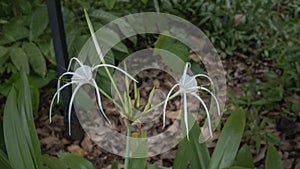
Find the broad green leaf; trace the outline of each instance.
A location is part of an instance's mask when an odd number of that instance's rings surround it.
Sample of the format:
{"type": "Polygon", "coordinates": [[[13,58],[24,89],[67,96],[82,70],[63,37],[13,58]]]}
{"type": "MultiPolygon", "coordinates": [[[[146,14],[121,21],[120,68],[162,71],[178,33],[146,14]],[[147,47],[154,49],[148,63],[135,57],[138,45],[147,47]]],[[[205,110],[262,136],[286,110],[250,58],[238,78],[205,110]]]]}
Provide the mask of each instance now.
{"type": "Polygon", "coordinates": [[[147,4],[148,0],[141,0],[141,1],[145,6],[147,4]]]}
{"type": "Polygon", "coordinates": [[[3,26],[3,30],[0,41],[0,45],[2,45],[14,42],[18,40],[23,39],[28,37],[28,30],[26,27],[26,18],[27,20],[28,16],[17,16],[10,20],[8,24],[6,24],[3,26]]]}
{"type": "Polygon", "coordinates": [[[42,160],[43,164],[44,164],[50,169],[66,169],[66,166],[56,157],[50,156],[45,154],[45,155],[42,156],[42,160]]]}
{"type": "MultiPolygon", "coordinates": [[[[184,62],[188,61],[189,50],[187,46],[186,46],[181,42],[168,36],[169,34],[169,32],[163,32],[165,33],[161,34],[156,42],[155,48],[167,50],[173,53],[178,57],[184,61],[184,62]]],[[[155,52],[155,54],[158,54],[156,51],[155,52]]]]}
{"type": "Polygon", "coordinates": [[[248,144],[244,144],[240,150],[239,151],[237,155],[236,161],[235,165],[247,168],[251,168],[253,169],[254,167],[254,163],[250,149],[247,145],[248,144]]]}
{"type": "Polygon", "coordinates": [[[28,43],[24,42],[22,48],[23,46],[23,49],[27,55],[29,62],[34,71],[39,75],[43,77],[45,76],[46,72],[46,62],[43,55],[42,54],[40,50],[35,44],[31,42],[28,43]]]}
{"type": "Polygon", "coordinates": [[[186,168],[188,164],[189,161],[192,167],[193,168],[202,169],[206,169],[210,160],[210,158],[208,150],[205,143],[200,143],[199,144],[198,139],[200,135],[200,129],[197,123],[195,123],[189,133],[190,141],[185,137],[180,143],[177,151],[176,154],[174,162],[173,169],[179,169],[186,168]]]}
{"type": "Polygon", "coordinates": [[[84,158],[73,154],[67,153],[58,153],[57,155],[62,162],[63,163],[70,169],[95,169],[95,168],[92,163],[84,158]]]}
{"type": "Polygon", "coordinates": [[[245,125],[245,114],[242,109],[236,109],[230,116],[225,124],[216,146],[208,167],[209,169],[224,168],[230,167],[233,163],[237,152],[239,147],[240,142],[242,137],[245,125]]]}
{"type": "Polygon", "coordinates": [[[0,58],[2,59],[3,56],[7,54],[8,50],[6,47],[0,46],[0,58]]]}
{"type": "Polygon", "coordinates": [[[118,19],[118,17],[112,14],[101,9],[96,9],[95,11],[94,9],[90,15],[92,17],[94,17],[100,19],[102,22],[107,23],[112,21],[116,19],[118,19]]]}
{"type": "Polygon", "coordinates": [[[282,161],[277,151],[273,145],[269,145],[268,148],[266,156],[265,165],[265,169],[282,169],[284,168],[283,165],[282,161]]]}
{"type": "Polygon", "coordinates": [[[0,64],[1,68],[2,66],[6,61],[8,59],[9,55],[7,55],[8,51],[9,51],[6,47],[0,46],[0,64]]]}
{"type": "Polygon", "coordinates": [[[16,70],[23,71],[27,74],[29,74],[29,68],[28,59],[26,54],[22,48],[11,48],[10,52],[10,56],[11,60],[16,67],[18,69],[16,70]]]}
{"type": "Polygon", "coordinates": [[[31,75],[30,78],[34,81],[38,88],[41,88],[47,85],[48,83],[49,85],[49,82],[57,78],[57,74],[56,70],[51,69],[50,68],[48,72],[47,70],[47,73],[45,77],[41,78],[40,76],[36,75],[31,75]]]}
{"type": "Polygon", "coordinates": [[[42,5],[44,6],[40,6],[38,9],[37,8],[33,14],[30,25],[29,40],[32,41],[38,38],[38,36],[42,34],[45,30],[47,28],[48,22],[48,18],[47,9],[45,5],[42,5]]]}
{"type": "Polygon", "coordinates": [[[5,169],[11,169],[11,166],[7,156],[0,148],[0,168],[5,169]]]}
{"type": "Polygon", "coordinates": [[[103,1],[105,5],[109,10],[113,9],[114,6],[116,2],[116,0],[103,0],[103,1]]]}

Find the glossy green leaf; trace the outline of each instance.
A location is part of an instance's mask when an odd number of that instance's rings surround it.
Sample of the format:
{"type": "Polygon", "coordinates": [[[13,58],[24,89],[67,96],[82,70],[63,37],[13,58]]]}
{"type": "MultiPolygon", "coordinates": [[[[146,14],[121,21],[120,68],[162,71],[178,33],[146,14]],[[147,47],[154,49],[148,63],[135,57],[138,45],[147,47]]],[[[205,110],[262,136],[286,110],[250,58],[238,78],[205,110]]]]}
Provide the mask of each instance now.
{"type": "Polygon", "coordinates": [[[236,109],[230,116],[225,124],[221,134],[218,141],[215,149],[208,167],[209,169],[224,168],[230,167],[233,163],[237,152],[239,147],[240,142],[242,137],[245,125],[245,114],[243,110],[241,109],[236,109]]]}
{"type": "Polygon", "coordinates": [[[273,145],[269,145],[268,148],[266,156],[265,165],[265,169],[282,169],[284,168],[283,165],[282,161],[276,149],[273,145]]]}
{"type": "Polygon", "coordinates": [[[116,2],[116,0],[103,0],[104,4],[109,10],[113,9],[114,6],[116,2]]]}
{"type": "Polygon", "coordinates": [[[29,68],[28,59],[26,54],[22,48],[11,48],[10,52],[10,56],[11,60],[16,67],[18,69],[16,70],[23,71],[27,74],[29,73],[29,68]]]}
{"type": "Polygon", "coordinates": [[[240,150],[239,151],[237,155],[236,161],[235,165],[247,168],[251,168],[253,169],[254,167],[254,163],[250,149],[247,144],[244,144],[240,150]]]}
{"type": "Polygon", "coordinates": [[[208,149],[205,143],[200,143],[199,144],[198,139],[200,135],[200,129],[197,123],[195,123],[189,133],[189,136],[190,140],[189,140],[185,137],[180,143],[177,151],[176,154],[174,162],[173,169],[179,169],[186,168],[188,164],[189,161],[192,167],[193,168],[202,169],[206,169],[209,163],[210,159],[208,149]]]}
{"type": "Polygon", "coordinates": [[[11,169],[11,166],[7,156],[0,148],[0,168],[3,169],[11,169]]]}
{"type": "Polygon", "coordinates": [[[23,43],[23,49],[27,55],[29,62],[31,66],[35,72],[36,73],[41,76],[44,77],[46,73],[46,62],[43,55],[42,54],[40,50],[34,43],[30,42],[28,43],[23,43]]]}
{"type": "Polygon", "coordinates": [[[66,169],[66,166],[56,157],[50,156],[45,154],[45,155],[42,156],[42,160],[43,164],[47,166],[50,169],[66,169]]]}
{"type": "Polygon", "coordinates": [[[42,6],[41,5],[38,9],[37,8],[33,14],[30,25],[30,29],[29,36],[30,41],[36,40],[40,34],[41,35],[44,32],[47,27],[48,23],[48,18],[47,9],[45,5],[42,6]]]}
{"type": "Polygon", "coordinates": [[[92,163],[84,158],[73,154],[67,153],[58,153],[57,155],[62,162],[63,163],[70,169],[95,169],[95,168],[92,163]]]}

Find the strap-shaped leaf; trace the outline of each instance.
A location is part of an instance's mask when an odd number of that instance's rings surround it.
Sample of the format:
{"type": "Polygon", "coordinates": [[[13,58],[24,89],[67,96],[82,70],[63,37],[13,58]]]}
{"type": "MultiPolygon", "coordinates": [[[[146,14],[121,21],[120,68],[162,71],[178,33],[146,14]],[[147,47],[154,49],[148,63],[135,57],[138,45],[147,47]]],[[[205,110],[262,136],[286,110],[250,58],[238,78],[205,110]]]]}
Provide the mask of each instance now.
{"type": "Polygon", "coordinates": [[[208,168],[210,169],[225,168],[230,167],[233,163],[237,153],[243,133],[245,125],[245,114],[242,109],[236,109],[230,116],[225,124],[225,125],[220,136],[213,154],[208,168]]]}
{"type": "Polygon", "coordinates": [[[189,133],[189,136],[190,140],[188,140],[186,136],[180,143],[177,151],[176,154],[174,162],[173,169],[182,169],[187,167],[189,161],[192,167],[193,168],[202,169],[206,169],[209,163],[210,159],[208,149],[205,143],[200,143],[199,144],[198,139],[200,135],[200,129],[197,123],[195,123],[189,133]]]}

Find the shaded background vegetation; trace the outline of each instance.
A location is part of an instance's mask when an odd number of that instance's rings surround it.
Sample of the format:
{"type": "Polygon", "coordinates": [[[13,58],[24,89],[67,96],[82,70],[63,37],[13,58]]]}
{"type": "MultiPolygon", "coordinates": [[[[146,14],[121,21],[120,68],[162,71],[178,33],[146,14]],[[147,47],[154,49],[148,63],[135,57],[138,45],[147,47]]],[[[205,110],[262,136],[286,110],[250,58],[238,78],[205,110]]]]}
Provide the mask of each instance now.
{"type": "MultiPolygon", "coordinates": [[[[83,8],[88,8],[95,30],[118,17],[137,12],[156,11],[169,13],[187,19],[202,30],[217,49],[223,61],[228,82],[228,102],[225,118],[238,106],[246,112],[246,123],[242,142],[254,146],[252,153],[257,155],[263,145],[272,144],[281,149],[281,141],[287,139],[297,139],[297,133],[299,136],[300,89],[300,2],[296,0],[292,1],[284,0],[269,0],[262,1],[256,0],[239,2],[231,1],[171,0],[144,0],[132,2],[125,0],[104,0],[100,1],[62,0],[62,6],[69,56],[72,57],[77,56],[85,41],[90,37],[83,12],[83,8]]],[[[13,84],[20,78],[18,72],[23,71],[27,73],[31,95],[32,108],[35,116],[41,113],[40,104],[45,101],[40,99],[41,93],[55,93],[56,63],[52,44],[47,11],[44,1],[36,0],[25,1],[21,0],[11,1],[5,0],[0,2],[0,101],[0,114],[2,118],[6,100],[13,84]]],[[[137,39],[123,42],[129,46],[128,51],[114,51],[114,61],[120,61],[130,52],[153,45],[154,40],[146,37],[138,37],[137,39]]],[[[5,150],[4,139],[0,139],[0,147],[5,150]]],[[[1,138],[5,138],[1,129],[1,138]]],[[[299,154],[295,154],[295,159],[299,158],[299,154]]],[[[296,159],[291,164],[295,167],[296,159]]],[[[4,119],[1,118],[1,127],[4,119]]]]}

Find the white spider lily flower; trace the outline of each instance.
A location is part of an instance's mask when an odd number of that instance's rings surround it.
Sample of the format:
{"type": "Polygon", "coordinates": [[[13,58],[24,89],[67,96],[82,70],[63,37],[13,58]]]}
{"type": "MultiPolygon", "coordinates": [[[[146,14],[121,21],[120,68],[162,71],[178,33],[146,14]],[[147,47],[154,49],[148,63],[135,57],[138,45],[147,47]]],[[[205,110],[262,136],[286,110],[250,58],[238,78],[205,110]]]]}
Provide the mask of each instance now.
{"type": "Polygon", "coordinates": [[[203,90],[209,93],[214,99],[216,103],[217,107],[218,115],[220,115],[220,108],[219,103],[216,97],[213,92],[206,88],[201,86],[198,86],[196,78],[201,77],[207,78],[210,82],[213,90],[214,92],[214,85],[211,78],[208,76],[204,74],[199,74],[192,76],[188,75],[187,73],[190,66],[190,63],[186,63],[184,71],[181,78],[178,83],[173,86],[170,90],[166,98],[166,100],[164,104],[163,113],[163,127],[165,127],[166,106],[171,94],[176,87],[179,87],[179,93],[181,93],[183,97],[184,122],[185,124],[186,129],[187,137],[189,140],[188,117],[187,97],[187,93],[193,96],[198,100],[199,100],[202,105],[203,106],[207,116],[209,132],[211,137],[213,136],[211,124],[211,121],[208,109],[203,99],[196,93],[200,91],[198,90],[203,90]]]}
{"type": "Polygon", "coordinates": [[[64,73],[59,77],[57,85],[57,90],[52,99],[49,112],[50,124],[51,122],[51,116],[53,104],[56,97],[57,97],[57,102],[59,102],[60,92],[69,85],[76,84],[76,85],[75,89],[74,89],[71,97],[68,111],[69,131],[69,135],[71,135],[71,111],[73,102],[75,98],[75,96],[78,91],[82,86],[87,84],[92,86],[95,88],[97,100],[98,105],[101,113],[104,117],[106,121],[110,124],[109,120],[102,109],[101,98],[98,88],[98,86],[94,78],[93,79],[93,75],[98,68],[102,67],[106,67],[113,68],[120,71],[131,79],[137,82],[137,80],[135,79],[129,74],[123,70],[115,66],[108,64],[102,64],[96,65],[92,67],[85,65],[77,58],[73,57],[70,61],[68,69],[68,71],[64,73]],[[61,86],[61,80],[65,75],[70,75],[72,76],[71,81],[61,86]],[[76,61],[79,65],[79,67],[73,72],[69,71],[72,63],[72,61],[76,61]]]}

